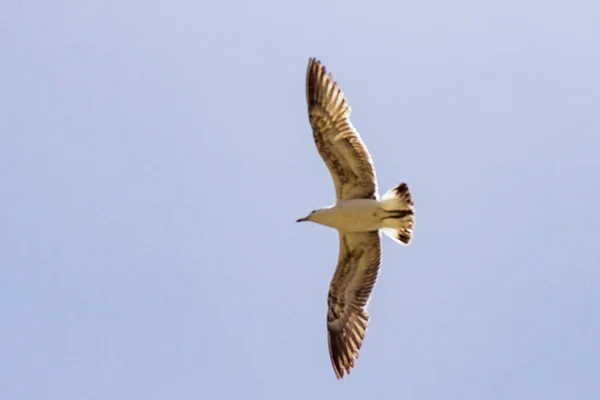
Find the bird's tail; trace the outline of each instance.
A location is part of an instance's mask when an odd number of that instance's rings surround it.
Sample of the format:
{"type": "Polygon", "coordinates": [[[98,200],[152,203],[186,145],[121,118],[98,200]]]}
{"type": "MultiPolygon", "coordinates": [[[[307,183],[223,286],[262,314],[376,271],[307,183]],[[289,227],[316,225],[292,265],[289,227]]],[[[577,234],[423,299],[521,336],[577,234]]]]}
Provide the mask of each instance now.
{"type": "Polygon", "coordinates": [[[403,245],[409,245],[411,240],[415,222],[413,204],[412,198],[410,192],[406,183],[401,183],[388,191],[384,194],[379,203],[382,210],[383,219],[381,230],[392,239],[403,245]]]}

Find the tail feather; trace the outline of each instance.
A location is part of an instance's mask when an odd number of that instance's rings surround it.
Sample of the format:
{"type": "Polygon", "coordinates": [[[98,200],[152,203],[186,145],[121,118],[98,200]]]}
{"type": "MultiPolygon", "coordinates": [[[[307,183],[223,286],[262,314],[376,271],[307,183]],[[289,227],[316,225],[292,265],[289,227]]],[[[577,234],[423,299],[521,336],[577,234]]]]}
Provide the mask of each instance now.
{"type": "Polygon", "coordinates": [[[412,197],[406,183],[401,183],[388,191],[383,195],[380,204],[384,215],[382,231],[391,238],[403,245],[409,245],[411,241],[415,221],[412,197]]]}

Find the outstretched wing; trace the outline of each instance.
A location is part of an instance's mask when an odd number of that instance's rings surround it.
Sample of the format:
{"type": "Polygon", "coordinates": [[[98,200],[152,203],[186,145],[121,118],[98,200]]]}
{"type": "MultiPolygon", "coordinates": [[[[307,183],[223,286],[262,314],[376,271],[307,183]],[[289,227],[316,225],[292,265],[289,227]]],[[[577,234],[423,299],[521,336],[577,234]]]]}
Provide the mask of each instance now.
{"type": "Polygon", "coordinates": [[[308,65],[306,86],[309,118],[316,146],[331,174],[336,188],[336,196],[338,200],[358,198],[373,198],[377,191],[377,186],[375,170],[369,153],[359,134],[353,126],[349,118],[351,109],[338,85],[327,72],[324,66],[318,60],[311,58],[308,65]]]}
{"type": "Polygon", "coordinates": [[[340,233],[340,252],[337,267],[330,285],[328,300],[328,313],[327,318],[328,340],[331,359],[334,370],[338,379],[342,378],[345,373],[349,373],[356,359],[364,337],[369,317],[366,308],[378,274],[381,259],[380,234],[376,231],[361,233],[340,233]]]}

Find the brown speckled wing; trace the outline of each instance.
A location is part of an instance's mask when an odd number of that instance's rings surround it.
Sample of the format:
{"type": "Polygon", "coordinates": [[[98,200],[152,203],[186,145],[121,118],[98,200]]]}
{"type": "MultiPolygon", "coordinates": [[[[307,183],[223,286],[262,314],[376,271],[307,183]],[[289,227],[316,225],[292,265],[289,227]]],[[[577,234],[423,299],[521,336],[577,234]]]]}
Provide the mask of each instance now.
{"type": "Polygon", "coordinates": [[[358,355],[364,338],[369,316],[366,309],[371,293],[376,282],[381,260],[380,236],[378,232],[340,234],[340,253],[337,266],[329,289],[327,323],[330,355],[335,374],[339,380],[351,370],[358,355]]]}
{"type": "Polygon", "coordinates": [[[332,176],[336,190],[337,200],[357,198],[374,198],[377,191],[377,186],[375,170],[369,153],[359,134],[353,126],[349,118],[351,109],[338,85],[318,60],[311,58],[308,65],[306,87],[309,118],[317,149],[327,166],[332,176]]]}

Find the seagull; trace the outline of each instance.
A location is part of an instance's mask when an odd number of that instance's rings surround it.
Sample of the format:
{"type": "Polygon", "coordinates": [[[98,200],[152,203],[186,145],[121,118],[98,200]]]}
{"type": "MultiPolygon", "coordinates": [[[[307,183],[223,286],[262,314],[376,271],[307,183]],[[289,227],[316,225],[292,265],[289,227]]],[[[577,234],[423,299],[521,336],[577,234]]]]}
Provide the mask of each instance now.
{"type": "Polygon", "coordinates": [[[351,109],[341,89],[319,60],[310,57],[307,70],[306,87],[309,120],[318,152],[327,166],[333,179],[336,193],[336,204],[315,210],[297,222],[309,221],[337,229],[339,236],[339,259],[329,288],[327,322],[329,352],[336,378],[340,379],[353,368],[365,335],[369,315],[366,309],[380,269],[381,255],[380,231],[402,245],[410,245],[415,221],[412,197],[405,182],[397,185],[379,197],[375,170],[372,159],[361,137],[350,121],[351,109]]]}

